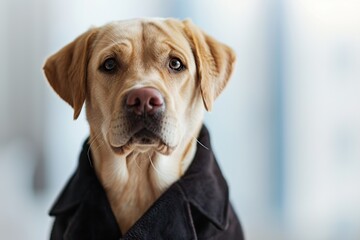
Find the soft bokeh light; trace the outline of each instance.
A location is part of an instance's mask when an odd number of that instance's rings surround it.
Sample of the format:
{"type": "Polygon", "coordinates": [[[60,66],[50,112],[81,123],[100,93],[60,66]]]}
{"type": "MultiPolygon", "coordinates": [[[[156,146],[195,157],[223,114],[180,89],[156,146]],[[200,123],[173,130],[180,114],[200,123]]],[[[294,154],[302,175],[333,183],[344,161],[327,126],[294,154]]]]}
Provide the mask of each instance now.
{"type": "Polygon", "coordinates": [[[236,70],[228,86],[215,104],[213,112],[206,114],[206,123],[210,129],[215,153],[230,187],[231,200],[241,220],[247,239],[256,240],[270,239],[275,240],[329,240],[333,239],[352,240],[360,239],[360,188],[356,186],[360,178],[360,2],[356,0],[302,0],[227,0],[223,1],[207,0],[192,1],[184,0],[119,1],[115,0],[30,0],[2,0],[0,4],[0,189],[0,239],[48,239],[52,221],[47,212],[75,168],[82,143],[90,133],[83,112],[77,122],[72,120],[72,109],[51,90],[42,73],[42,66],[46,58],[92,26],[99,26],[109,21],[140,17],[161,17],[190,18],[209,34],[233,47],[237,53],[236,70]]]}

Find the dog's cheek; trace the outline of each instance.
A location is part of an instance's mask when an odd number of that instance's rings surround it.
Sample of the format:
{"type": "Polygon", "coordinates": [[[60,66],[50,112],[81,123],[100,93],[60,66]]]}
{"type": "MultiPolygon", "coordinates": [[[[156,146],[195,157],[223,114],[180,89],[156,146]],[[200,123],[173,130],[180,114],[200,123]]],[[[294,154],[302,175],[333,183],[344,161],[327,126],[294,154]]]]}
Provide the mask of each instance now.
{"type": "Polygon", "coordinates": [[[100,134],[104,136],[106,135],[109,128],[109,123],[111,119],[111,112],[110,107],[111,107],[108,103],[109,94],[106,94],[103,88],[97,83],[90,78],[89,79],[88,89],[89,93],[86,102],[86,110],[87,118],[89,122],[93,132],[99,136],[100,134]]]}

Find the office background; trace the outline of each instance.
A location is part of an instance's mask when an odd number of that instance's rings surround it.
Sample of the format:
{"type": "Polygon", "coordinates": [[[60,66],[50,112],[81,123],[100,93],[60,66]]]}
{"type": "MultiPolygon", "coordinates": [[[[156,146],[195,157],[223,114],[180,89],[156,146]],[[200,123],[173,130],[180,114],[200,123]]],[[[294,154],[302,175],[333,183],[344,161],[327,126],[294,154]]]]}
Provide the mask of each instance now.
{"type": "Polygon", "coordinates": [[[360,111],[360,2],[356,0],[199,0],[195,1],[185,0],[91,0],[1,0],[0,5],[0,230],[0,239],[25,239],[29,240],[48,239],[52,221],[47,213],[58,194],[75,169],[82,143],[88,135],[88,128],[83,112],[77,121],[72,121],[72,109],[51,90],[42,73],[42,66],[46,58],[92,26],[98,26],[113,20],[141,17],[162,17],[189,18],[211,35],[233,47],[238,55],[236,71],[227,87],[215,104],[213,112],[206,114],[206,123],[210,129],[214,150],[230,186],[231,200],[240,218],[247,240],[270,240],[356,240],[360,238],[360,111]]]}

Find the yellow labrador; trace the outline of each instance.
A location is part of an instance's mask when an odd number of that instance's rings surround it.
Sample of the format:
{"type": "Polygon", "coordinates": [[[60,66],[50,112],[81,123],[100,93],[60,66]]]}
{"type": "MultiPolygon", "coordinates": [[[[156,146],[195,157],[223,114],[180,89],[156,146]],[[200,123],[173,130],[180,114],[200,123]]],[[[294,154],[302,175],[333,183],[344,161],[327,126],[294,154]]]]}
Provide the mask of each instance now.
{"type": "Polygon", "coordinates": [[[126,233],[144,214],[170,186],[181,178],[189,167],[197,150],[197,138],[201,129],[204,110],[211,110],[213,102],[227,84],[234,67],[235,57],[233,50],[204,33],[189,20],[181,21],[173,19],[137,19],[124,21],[113,22],[102,27],[93,28],[84,33],[72,42],[47,59],[44,70],[50,84],[60,97],[74,108],[74,120],[78,117],[85,102],[86,114],[90,129],[89,141],[93,167],[96,175],[103,188],[121,232],[126,233]]]}

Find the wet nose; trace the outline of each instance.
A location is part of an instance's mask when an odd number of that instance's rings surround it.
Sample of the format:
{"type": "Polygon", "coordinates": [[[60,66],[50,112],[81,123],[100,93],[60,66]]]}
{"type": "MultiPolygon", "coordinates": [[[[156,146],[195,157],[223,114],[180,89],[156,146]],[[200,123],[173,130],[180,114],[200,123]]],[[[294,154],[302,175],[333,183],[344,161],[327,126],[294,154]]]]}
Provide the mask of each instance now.
{"type": "Polygon", "coordinates": [[[159,91],[157,89],[148,87],[143,87],[145,88],[140,88],[130,91],[127,97],[126,102],[127,107],[131,109],[134,113],[138,115],[142,115],[145,113],[151,115],[152,115],[162,110],[164,105],[164,101],[163,97],[159,91]]]}

